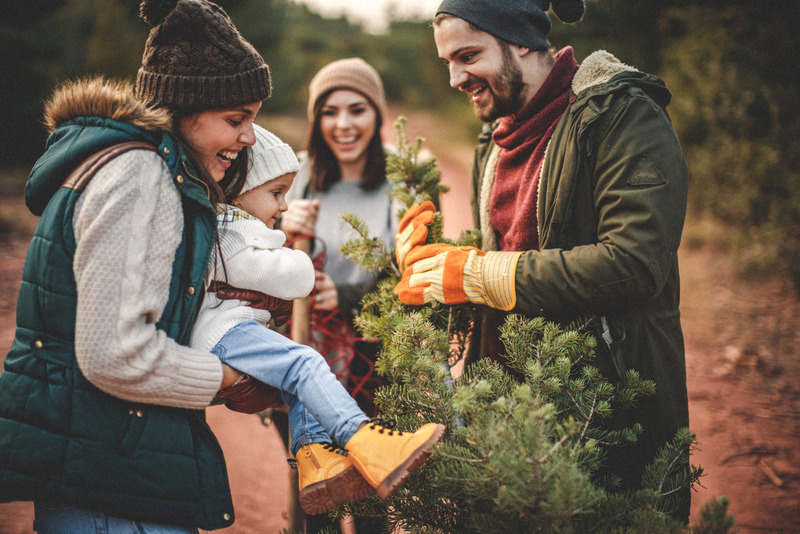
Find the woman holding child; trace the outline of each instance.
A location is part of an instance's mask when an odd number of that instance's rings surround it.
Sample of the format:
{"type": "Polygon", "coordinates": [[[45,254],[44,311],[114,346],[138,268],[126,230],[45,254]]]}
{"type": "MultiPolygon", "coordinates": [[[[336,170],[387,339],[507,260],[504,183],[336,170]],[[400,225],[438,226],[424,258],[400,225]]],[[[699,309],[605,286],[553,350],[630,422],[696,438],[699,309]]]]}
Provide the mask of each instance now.
{"type": "Polygon", "coordinates": [[[46,150],[31,172],[26,188],[26,204],[40,219],[26,261],[18,303],[16,335],[0,379],[0,501],[33,500],[38,532],[95,532],[96,524],[110,532],[185,533],[230,526],[235,520],[222,451],[205,421],[204,410],[224,387],[230,405],[245,410],[264,405],[263,398],[250,405],[242,390],[253,392],[253,384],[209,352],[188,348],[189,337],[203,294],[203,281],[216,234],[213,204],[237,193],[247,176],[247,147],[255,143],[252,122],[271,89],[268,65],[240,35],[221,8],[203,0],[144,1],[140,4],[142,18],[152,26],[135,87],[102,79],[75,80],[58,89],[46,106],[46,120],[51,133],[46,150]],[[87,169],[80,165],[99,152],[103,156],[87,169]]]}
{"type": "Polygon", "coordinates": [[[203,300],[207,268],[217,241],[215,206],[237,197],[247,178],[250,148],[256,141],[252,122],[271,90],[269,68],[253,47],[242,38],[222,9],[206,0],[142,0],[141,17],[152,26],[135,87],[98,78],[70,82],[57,90],[46,106],[46,121],[51,133],[44,153],[31,172],[26,187],[26,204],[40,219],[28,252],[19,297],[15,338],[0,380],[0,501],[34,501],[36,530],[41,534],[75,532],[186,534],[231,526],[234,515],[222,450],[205,421],[204,408],[216,400],[238,411],[255,412],[278,400],[276,390],[223,363],[214,352],[188,347],[197,313],[203,300]]]}

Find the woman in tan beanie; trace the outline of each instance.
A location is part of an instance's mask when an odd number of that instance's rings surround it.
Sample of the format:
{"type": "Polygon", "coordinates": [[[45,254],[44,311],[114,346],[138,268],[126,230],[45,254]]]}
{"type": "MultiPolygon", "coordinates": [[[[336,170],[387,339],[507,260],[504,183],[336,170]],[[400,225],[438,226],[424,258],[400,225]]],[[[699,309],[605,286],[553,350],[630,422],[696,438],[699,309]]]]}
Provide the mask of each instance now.
{"type": "Polygon", "coordinates": [[[202,297],[206,267],[217,236],[213,204],[236,196],[246,177],[249,147],[255,143],[253,120],[270,91],[269,69],[259,54],[239,34],[222,8],[205,0],[144,0],[139,10],[151,28],[136,86],[100,78],[73,81],[56,90],[44,111],[51,134],[44,153],[32,170],[26,186],[26,204],[40,219],[29,250],[19,296],[15,338],[0,381],[0,501],[34,501],[36,529],[40,534],[71,532],[193,533],[231,526],[234,516],[222,450],[205,421],[204,410],[216,397],[242,411],[258,411],[270,403],[269,390],[253,386],[224,388],[234,383],[247,384],[240,372],[221,363],[213,353],[187,347],[202,297]]]}
{"type": "MultiPolygon", "coordinates": [[[[387,195],[389,185],[385,176],[386,150],[381,135],[381,127],[387,119],[387,105],[382,81],[375,69],[361,58],[349,58],[332,62],[321,69],[312,79],[309,86],[308,117],[310,125],[306,152],[300,154],[300,169],[288,194],[289,208],[283,217],[281,227],[290,236],[315,235],[314,252],[318,269],[313,302],[315,319],[328,325],[335,324],[345,330],[345,337],[357,338],[352,319],[359,310],[361,298],[375,287],[377,279],[373,273],[367,273],[339,252],[340,245],[354,237],[352,230],[339,216],[346,212],[353,213],[365,221],[374,237],[384,240],[388,248],[393,246],[397,222],[396,213],[387,195]],[[327,261],[320,265],[323,253],[327,255],[327,261]],[[342,320],[330,321],[333,313],[342,320]]],[[[373,391],[382,384],[371,367],[378,349],[375,344],[356,342],[354,354],[337,346],[321,328],[311,333],[317,346],[367,414],[374,414],[373,391]]],[[[317,519],[307,518],[307,527],[317,519]]]]}

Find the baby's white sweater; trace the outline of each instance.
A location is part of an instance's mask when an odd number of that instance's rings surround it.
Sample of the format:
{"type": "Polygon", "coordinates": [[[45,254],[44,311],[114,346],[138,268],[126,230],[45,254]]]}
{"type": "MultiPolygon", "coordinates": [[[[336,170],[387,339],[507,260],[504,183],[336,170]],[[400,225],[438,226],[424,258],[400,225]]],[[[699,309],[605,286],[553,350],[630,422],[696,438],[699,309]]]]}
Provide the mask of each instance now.
{"type": "MultiPolygon", "coordinates": [[[[284,247],[285,235],[282,231],[270,229],[263,222],[234,206],[224,205],[217,208],[217,222],[219,245],[219,253],[215,250],[210,261],[205,284],[215,280],[225,282],[237,288],[255,290],[287,301],[307,296],[313,288],[315,278],[313,265],[308,255],[304,252],[284,247]]],[[[250,320],[266,324],[271,316],[268,311],[251,308],[248,301],[234,300],[219,300],[214,292],[206,294],[192,334],[191,347],[210,351],[229,329],[240,323],[250,320]]]]}
{"type": "Polygon", "coordinates": [[[152,151],[134,150],[121,155],[102,167],[86,188],[76,204],[73,221],[74,232],[77,244],[73,264],[77,290],[75,341],[76,358],[82,372],[90,382],[109,394],[129,401],[197,409],[207,407],[222,382],[222,367],[218,358],[209,352],[180,345],[155,326],[167,304],[174,258],[181,239],[184,224],[181,197],[163,160],[152,151]]]}

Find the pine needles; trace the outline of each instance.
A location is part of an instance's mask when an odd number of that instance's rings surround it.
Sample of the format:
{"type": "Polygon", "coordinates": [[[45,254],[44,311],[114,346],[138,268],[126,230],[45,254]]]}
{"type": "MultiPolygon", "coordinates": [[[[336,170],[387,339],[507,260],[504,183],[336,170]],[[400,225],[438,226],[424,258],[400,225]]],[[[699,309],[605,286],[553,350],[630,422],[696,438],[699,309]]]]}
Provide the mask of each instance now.
{"type": "MultiPolygon", "coordinates": [[[[375,394],[382,418],[395,418],[399,430],[412,430],[429,421],[447,424],[447,433],[428,462],[408,477],[404,486],[385,502],[374,497],[340,507],[338,512],[389,517],[389,528],[401,527],[410,533],[681,532],[684,526],[669,515],[677,506],[679,493],[697,482],[703,470],[689,466],[689,455],[695,436],[689,429],[682,429],[649,465],[638,491],[619,491],[617,479],[596,476],[608,449],[633,444],[642,430],[639,423],[623,429],[604,427],[615,409],[629,406],[654,393],[655,385],[631,369],[619,383],[609,383],[593,365],[596,341],[589,333],[593,318],[567,325],[510,315],[500,332],[514,376],[495,362],[483,358],[472,365],[454,381],[449,368],[464,356],[470,332],[484,311],[474,305],[413,307],[401,304],[392,291],[400,276],[392,252],[368,237],[368,231],[355,217],[345,217],[360,237],[346,245],[346,254],[365,268],[381,270],[384,277],[375,291],[364,298],[356,324],[364,336],[379,340],[383,347],[375,367],[389,382],[375,394]]],[[[420,140],[409,144],[403,118],[396,124],[398,152],[389,156],[387,169],[394,188],[392,195],[407,207],[445,192],[433,159],[420,159],[420,140]]],[[[708,514],[713,525],[727,525],[726,507],[719,505],[708,514]]],[[[428,242],[443,242],[441,214],[437,214],[428,242]]],[[[458,244],[474,244],[480,233],[470,232],[460,237],[458,244]]]]}

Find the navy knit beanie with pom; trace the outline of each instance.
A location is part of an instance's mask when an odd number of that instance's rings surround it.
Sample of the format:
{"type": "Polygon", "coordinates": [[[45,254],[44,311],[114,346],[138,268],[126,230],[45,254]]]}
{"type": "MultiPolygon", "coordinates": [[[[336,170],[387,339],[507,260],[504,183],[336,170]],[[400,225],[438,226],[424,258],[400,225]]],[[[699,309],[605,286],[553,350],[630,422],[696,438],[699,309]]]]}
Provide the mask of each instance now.
{"type": "Polygon", "coordinates": [[[579,21],[583,15],[585,9],[584,0],[533,0],[443,0],[436,14],[447,13],[467,21],[482,30],[510,43],[536,50],[548,49],[549,45],[547,38],[551,28],[551,22],[546,12],[552,3],[553,11],[562,22],[571,23],[579,21]]]}

